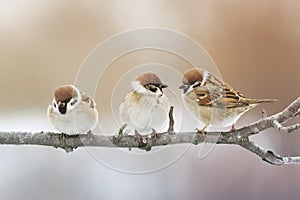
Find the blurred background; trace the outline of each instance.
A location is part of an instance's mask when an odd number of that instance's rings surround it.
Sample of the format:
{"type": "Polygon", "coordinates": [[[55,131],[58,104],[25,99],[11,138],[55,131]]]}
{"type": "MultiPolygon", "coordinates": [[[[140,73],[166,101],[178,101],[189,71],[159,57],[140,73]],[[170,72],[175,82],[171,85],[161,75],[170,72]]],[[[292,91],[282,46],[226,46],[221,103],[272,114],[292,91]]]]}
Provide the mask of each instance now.
{"type": "MultiPolygon", "coordinates": [[[[279,98],[279,103],[259,106],[246,114],[238,121],[237,128],[259,119],[263,108],[269,115],[280,111],[299,96],[300,74],[300,2],[273,0],[264,1],[210,0],[179,1],[175,0],[129,1],[113,0],[57,1],[13,0],[0,2],[0,87],[2,94],[0,100],[0,131],[54,131],[46,116],[46,108],[52,100],[53,90],[59,85],[76,82],[76,78],[83,62],[97,45],[113,35],[131,29],[143,27],[156,27],[172,29],[187,35],[203,46],[214,61],[223,79],[248,97],[259,98],[279,98]]],[[[198,160],[199,146],[182,145],[153,149],[157,152],[144,163],[144,151],[129,160],[119,156],[129,152],[125,150],[97,148],[92,150],[81,148],[67,154],[62,150],[49,147],[27,146],[12,146],[0,145],[0,199],[122,199],[126,198],[137,199],[281,199],[299,199],[300,166],[294,165],[276,167],[263,162],[260,158],[239,147],[227,145],[219,145],[204,159],[198,160]],[[154,163],[166,162],[170,164],[151,173],[134,174],[122,172],[126,168],[134,169],[137,164],[141,171],[154,163]],[[178,159],[168,160],[172,152],[177,152],[178,159]],[[114,164],[102,162],[106,158],[114,164]],[[118,162],[121,168],[116,169],[118,162]]],[[[98,83],[96,92],[90,95],[95,96],[104,132],[110,134],[115,133],[119,126],[117,108],[118,104],[129,89],[129,80],[139,73],[135,67],[148,63],[159,63],[172,69],[180,74],[192,65],[171,53],[152,50],[144,50],[125,55],[113,63],[98,83]],[[122,79],[123,75],[132,70],[126,79],[122,79]]],[[[300,155],[300,134],[284,135],[275,130],[268,130],[252,138],[256,143],[281,155],[300,155]]],[[[178,95],[170,89],[167,92],[173,104],[179,105],[178,95]]],[[[166,74],[162,74],[163,79],[172,84],[175,92],[177,81],[166,74]]],[[[183,108],[178,107],[177,112],[188,119],[183,108]]],[[[194,129],[193,125],[184,123],[183,129],[194,129]]],[[[153,69],[163,73],[163,68],[156,65],[153,69]]],[[[152,69],[151,66],[146,65],[145,69],[152,69]]],[[[197,66],[209,68],[213,66],[197,66]]]]}

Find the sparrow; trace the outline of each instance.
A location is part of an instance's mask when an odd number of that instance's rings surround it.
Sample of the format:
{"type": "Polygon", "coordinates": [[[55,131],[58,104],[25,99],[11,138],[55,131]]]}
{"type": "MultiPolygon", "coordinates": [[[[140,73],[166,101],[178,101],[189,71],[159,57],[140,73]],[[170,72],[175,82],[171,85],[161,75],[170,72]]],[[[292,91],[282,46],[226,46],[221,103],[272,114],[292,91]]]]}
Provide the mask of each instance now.
{"type": "Polygon", "coordinates": [[[48,106],[47,114],[50,122],[56,129],[64,134],[71,134],[69,135],[88,133],[88,136],[93,136],[91,131],[96,125],[98,121],[98,112],[96,108],[96,104],[92,98],[88,96],[73,85],[69,84],[58,87],[55,89],[52,104],[48,106]]]}
{"type": "Polygon", "coordinates": [[[278,101],[275,99],[251,99],[247,98],[243,95],[237,90],[233,88],[228,84],[220,80],[215,76],[207,71],[199,68],[193,68],[186,71],[183,76],[182,83],[179,88],[183,90],[182,95],[183,101],[185,106],[195,118],[201,121],[206,126],[200,131],[203,131],[208,125],[221,127],[219,126],[227,127],[231,125],[233,130],[235,130],[234,125],[241,116],[247,111],[261,103],[268,103],[278,101]]]}
{"type": "Polygon", "coordinates": [[[135,77],[132,81],[130,85],[130,90],[120,105],[119,108],[120,117],[122,124],[127,124],[125,132],[129,133],[135,130],[135,134],[140,141],[141,137],[140,133],[144,135],[149,133],[156,138],[157,134],[155,130],[163,127],[167,121],[168,117],[169,102],[167,96],[164,94],[163,89],[169,87],[165,84],[164,84],[156,74],[152,72],[146,72],[135,77]]]}

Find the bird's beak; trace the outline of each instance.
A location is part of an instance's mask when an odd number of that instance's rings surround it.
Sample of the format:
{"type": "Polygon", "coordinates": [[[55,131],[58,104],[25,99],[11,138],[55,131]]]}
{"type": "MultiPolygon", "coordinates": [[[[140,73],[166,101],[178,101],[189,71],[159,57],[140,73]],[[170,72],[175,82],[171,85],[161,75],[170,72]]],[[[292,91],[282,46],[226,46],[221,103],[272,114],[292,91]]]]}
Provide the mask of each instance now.
{"type": "Polygon", "coordinates": [[[189,88],[189,85],[188,84],[184,84],[184,83],[180,85],[179,88],[180,89],[181,89],[185,90],[189,88]]]}
{"type": "Polygon", "coordinates": [[[66,103],[64,102],[60,102],[60,101],[56,104],[58,105],[58,109],[61,114],[65,114],[67,110],[66,105],[66,103]]]}
{"type": "Polygon", "coordinates": [[[63,102],[59,101],[57,104],[59,108],[62,108],[66,106],[67,105],[63,102]]]}
{"type": "Polygon", "coordinates": [[[167,88],[169,86],[165,84],[162,84],[161,83],[160,88],[167,88]]]}
{"type": "Polygon", "coordinates": [[[187,84],[184,83],[180,85],[179,88],[180,89],[182,89],[185,94],[188,90],[190,86],[191,85],[187,84]]]}

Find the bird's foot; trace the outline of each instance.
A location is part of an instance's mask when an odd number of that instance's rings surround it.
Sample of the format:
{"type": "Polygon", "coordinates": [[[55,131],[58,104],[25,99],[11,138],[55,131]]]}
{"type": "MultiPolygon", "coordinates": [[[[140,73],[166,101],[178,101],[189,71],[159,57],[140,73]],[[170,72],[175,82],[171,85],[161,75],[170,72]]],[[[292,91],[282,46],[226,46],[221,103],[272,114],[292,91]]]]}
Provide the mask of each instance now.
{"type": "Polygon", "coordinates": [[[59,137],[60,140],[65,140],[68,135],[64,133],[61,133],[59,137]]]}
{"type": "Polygon", "coordinates": [[[206,133],[205,129],[206,129],[208,125],[205,125],[201,130],[197,128],[195,129],[196,133],[196,134],[200,134],[205,138],[206,137],[206,133]]]}
{"type": "Polygon", "coordinates": [[[232,132],[235,132],[236,130],[235,126],[236,125],[232,124],[231,129],[232,132]]]}
{"type": "Polygon", "coordinates": [[[135,130],[135,135],[139,143],[139,147],[143,147],[146,146],[148,140],[147,136],[142,136],[144,135],[139,134],[137,130],[135,130]]]}

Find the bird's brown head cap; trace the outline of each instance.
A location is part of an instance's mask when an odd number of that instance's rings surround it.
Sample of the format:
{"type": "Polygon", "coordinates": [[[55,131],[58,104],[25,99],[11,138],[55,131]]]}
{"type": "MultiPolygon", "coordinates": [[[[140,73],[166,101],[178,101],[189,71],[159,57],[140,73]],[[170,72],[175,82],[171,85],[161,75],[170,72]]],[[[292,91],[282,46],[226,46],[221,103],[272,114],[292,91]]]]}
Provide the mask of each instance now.
{"type": "Polygon", "coordinates": [[[163,84],[160,79],[155,73],[151,72],[147,72],[139,75],[135,78],[134,77],[134,81],[139,81],[141,85],[145,86],[149,84],[160,85],[162,85],[163,84]]]}
{"type": "Polygon", "coordinates": [[[188,84],[190,85],[196,82],[197,81],[201,83],[203,79],[204,74],[204,70],[203,70],[199,68],[192,68],[185,71],[182,82],[184,84],[188,84]]]}
{"type": "Polygon", "coordinates": [[[54,97],[56,102],[64,102],[64,101],[72,98],[73,97],[77,97],[78,95],[73,85],[63,85],[65,86],[61,86],[57,88],[54,92],[54,97]]]}

